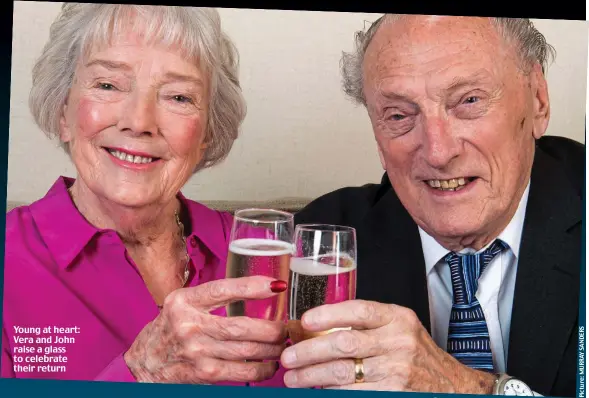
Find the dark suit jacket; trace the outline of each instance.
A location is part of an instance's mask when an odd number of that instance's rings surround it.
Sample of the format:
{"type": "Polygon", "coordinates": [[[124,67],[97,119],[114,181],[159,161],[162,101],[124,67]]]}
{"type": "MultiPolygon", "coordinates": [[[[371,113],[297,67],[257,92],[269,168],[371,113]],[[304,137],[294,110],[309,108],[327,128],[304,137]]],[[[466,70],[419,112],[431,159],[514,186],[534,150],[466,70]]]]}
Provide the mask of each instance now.
{"type": "MultiPolygon", "coordinates": [[[[507,373],[524,381],[534,390],[542,395],[576,396],[579,303],[582,236],[582,210],[584,193],[585,145],[564,138],[548,136],[537,141],[516,280],[507,363],[507,373]]],[[[424,260],[418,228],[397,197],[385,173],[380,183],[340,189],[318,198],[296,215],[295,223],[327,223],[353,226],[357,229],[358,249],[358,263],[357,298],[401,305],[412,309],[430,332],[429,308],[424,260]]]]}

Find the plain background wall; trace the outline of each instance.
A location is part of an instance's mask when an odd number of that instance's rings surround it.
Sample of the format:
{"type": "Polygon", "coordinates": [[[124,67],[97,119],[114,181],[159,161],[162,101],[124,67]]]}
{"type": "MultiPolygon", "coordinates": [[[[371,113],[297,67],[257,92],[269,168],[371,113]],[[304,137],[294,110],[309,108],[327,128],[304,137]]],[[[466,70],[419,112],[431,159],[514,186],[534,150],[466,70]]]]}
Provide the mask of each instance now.
{"type": "MultiPolygon", "coordinates": [[[[353,104],[342,94],[339,61],[342,50],[352,50],[353,34],[378,18],[379,14],[220,9],[224,29],[234,41],[240,53],[242,86],[248,103],[248,115],[242,127],[242,132],[227,160],[214,168],[202,171],[193,177],[183,189],[184,194],[195,200],[261,200],[285,197],[314,197],[341,187],[379,181],[382,173],[370,124],[364,109],[353,104]]],[[[61,7],[61,3],[14,2],[14,13],[8,190],[8,201],[31,201],[41,197],[59,175],[75,176],[75,170],[66,155],[36,127],[28,110],[27,100],[31,82],[31,69],[47,38],[50,25],[61,7]]],[[[552,113],[548,134],[565,136],[584,143],[587,72],[587,27],[585,21],[534,20],[535,24],[557,51],[557,58],[548,71],[552,113]]]]}

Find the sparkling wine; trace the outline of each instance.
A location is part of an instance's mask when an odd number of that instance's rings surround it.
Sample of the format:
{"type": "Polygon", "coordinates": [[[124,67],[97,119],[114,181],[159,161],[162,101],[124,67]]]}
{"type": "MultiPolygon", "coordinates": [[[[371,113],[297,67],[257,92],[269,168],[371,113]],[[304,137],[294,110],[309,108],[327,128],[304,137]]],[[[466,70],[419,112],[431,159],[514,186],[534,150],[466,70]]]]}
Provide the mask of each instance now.
{"type": "MultiPolygon", "coordinates": [[[[276,240],[247,238],[232,241],[229,248],[226,274],[227,278],[237,278],[258,275],[269,276],[281,280],[287,280],[290,259],[292,254],[292,244],[276,240]]],[[[286,291],[267,299],[234,302],[227,306],[227,316],[245,316],[275,321],[286,321],[286,291]]]]}
{"type": "Polygon", "coordinates": [[[320,332],[310,332],[303,330],[300,321],[303,314],[310,309],[326,304],[332,304],[354,299],[356,294],[356,263],[352,258],[346,255],[325,254],[314,258],[292,258],[290,264],[289,287],[290,292],[289,299],[289,316],[288,327],[291,340],[295,343],[316,336],[347,328],[338,328],[320,332]]]}

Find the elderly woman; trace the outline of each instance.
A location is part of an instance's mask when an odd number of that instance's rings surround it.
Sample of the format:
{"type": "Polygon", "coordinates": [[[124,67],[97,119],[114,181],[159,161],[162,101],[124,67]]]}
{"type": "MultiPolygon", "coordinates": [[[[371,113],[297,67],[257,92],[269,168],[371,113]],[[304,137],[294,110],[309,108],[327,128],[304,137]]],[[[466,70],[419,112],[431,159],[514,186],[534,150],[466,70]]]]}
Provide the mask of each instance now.
{"type": "Polygon", "coordinates": [[[246,112],[238,80],[237,53],[227,36],[222,32],[218,14],[212,9],[172,7],[66,3],[51,29],[50,38],[34,68],[30,105],[37,124],[49,135],[58,137],[77,169],[77,179],[59,177],[46,195],[35,203],[15,209],[7,215],[4,301],[1,369],[3,377],[187,383],[256,383],[275,386],[283,384],[276,360],[284,348],[286,335],[283,323],[243,317],[225,318],[224,305],[233,300],[269,298],[285,289],[285,282],[262,277],[224,279],[231,215],[217,212],[184,197],[179,191],[196,171],[216,164],[228,154],[246,112]]]}

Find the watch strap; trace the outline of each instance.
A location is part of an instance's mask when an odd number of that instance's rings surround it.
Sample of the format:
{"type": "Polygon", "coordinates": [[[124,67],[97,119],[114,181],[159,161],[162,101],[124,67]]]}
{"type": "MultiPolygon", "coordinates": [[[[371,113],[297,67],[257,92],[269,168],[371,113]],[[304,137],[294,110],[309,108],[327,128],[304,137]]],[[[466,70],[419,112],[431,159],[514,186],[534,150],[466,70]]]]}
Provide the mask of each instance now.
{"type": "Polygon", "coordinates": [[[502,374],[498,374],[495,383],[493,390],[493,395],[504,395],[503,386],[504,388],[505,383],[511,379],[513,379],[513,377],[508,375],[504,373],[500,373],[502,374]]]}

